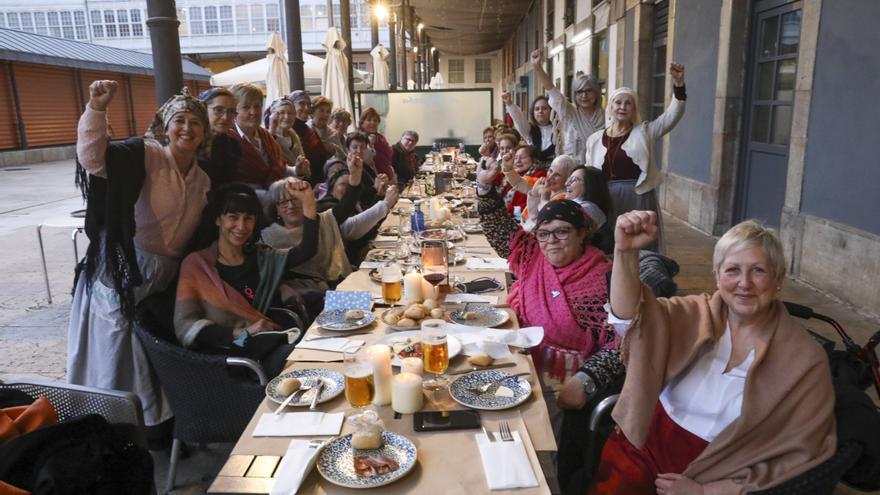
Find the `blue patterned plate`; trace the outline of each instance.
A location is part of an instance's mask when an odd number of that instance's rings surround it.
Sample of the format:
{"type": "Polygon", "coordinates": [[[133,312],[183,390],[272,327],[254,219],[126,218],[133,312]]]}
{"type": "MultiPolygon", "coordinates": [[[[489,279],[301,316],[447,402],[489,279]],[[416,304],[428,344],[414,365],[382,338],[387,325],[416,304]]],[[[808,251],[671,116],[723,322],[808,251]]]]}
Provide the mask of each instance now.
{"type": "Polygon", "coordinates": [[[325,311],[318,315],[315,321],[318,325],[327,330],[344,332],[354,330],[368,326],[375,320],[375,315],[371,312],[365,310],[364,316],[358,319],[346,319],[345,314],[347,310],[343,309],[337,309],[335,310],[325,311]]]}
{"type": "Polygon", "coordinates": [[[468,390],[496,381],[512,374],[505,371],[495,370],[483,370],[473,372],[460,376],[449,385],[449,393],[454,400],[463,405],[474,409],[487,410],[500,410],[514,407],[524,402],[531,394],[533,386],[523,377],[510,378],[500,383],[501,387],[505,387],[513,392],[512,397],[500,396],[491,392],[494,387],[490,388],[488,393],[480,394],[468,390]]]}
{"type": "Polygon", "coordinates": [[[415,466],[417,459],[417,450],[414,444],[404,436],[392,432],[382,431],[383,446],[379,449],[355,451],[351,446],[351,434],[335,439],[324,447],[318,457],[316,464],[319,473],[326,479],[334,484],[345,487],[358,489],[373,488],[386,485],[394,482],[406,475],[415,466]],[[353,456],[355,452],[367,454],[378,454],[393,460],[400,466],[390,473],[369,478],[358,477],[355,472],[353,456]]]}
{"type": "Polygon", "coordinates": [[[455,323],[469,326],[486,327],[494,327],[499,326],[505,323],[509,320],[509,315],[506,310],[488,305],[480,304],[472,304],[468,306],[468,313],[472,313],[472,319],[464,319],[465,311],[461,309],[453,311],[449,314],[449,320],[455,323]]]}
{"type": "MultiPolygon", "coordinates": [[[[303,385],[316,385],[318,379],[322,379],[324,386],[316,403],[324,403],[340,395],[344,390],[344,378],[340,373],[325,369],[301,369],[286,372],[272,379],[266,386],[266,394],[269,399],[279,404],[281,404],[287,397],[277,391],[277,387],[284,378],[296,378],[300,380],[303,385]]],[[[289,406],[309,406],[313,397],[314,392],[310,391],[306,391],[299,396],[296,402],[290,402],[289,406]]]]}

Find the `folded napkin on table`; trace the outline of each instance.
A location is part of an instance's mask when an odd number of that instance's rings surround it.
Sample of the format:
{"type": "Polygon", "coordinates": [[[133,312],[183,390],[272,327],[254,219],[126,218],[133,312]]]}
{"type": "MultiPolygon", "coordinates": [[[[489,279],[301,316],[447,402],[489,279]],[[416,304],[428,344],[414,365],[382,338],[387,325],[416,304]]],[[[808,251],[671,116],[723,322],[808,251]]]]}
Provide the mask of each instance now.
{"type": "Polygon", "coordinates": [[[460,294],[448,294],[445,299],[445,303],[458,303],[473,302],[482,303],[497,304],[498,300],[498,296],[487,296],[476,294],[468,294],[462,293],[460,294]]]}
{"type": "Polygon", "coordinates": [[[391,244],[396,245],[398,241],[398,237],[394,236],[378,235],[373,241],[373,245],[380,244],[391,244]]]}
{"type": "Polygon", "coordinates": [[[523,442],[518,431],[512,431],[514,441],[503,442],[500,438],[500,433],[492,432],[496,442],[490,442],[484,434],[476,434],[475,437],[479,450],[489,490],[498,490],[539,486],[523,442]]]}
{"type": "Polygon", "coordinates": [[[537,326],[521,328],[516,330],[494,332],[493,335],[496,341],[509,345],[522,348],[528,348],[536,346],[542,342],[544,335],[544,331],[543,327],[537,326]]]}
{"type": "Polygon", "coordinates": [[[385,264],[382,262],[378,262],[364,261],[360,264],[359,268],[362,269],[368,269],[379,268],[383,266],[385,264]]]}
{"type": "Polygon", "coordinates": [[[527,348],[537,346],[544,338],[544,327],[530,327],[514,330],[509,330],[454,324],[447,324],[447,333],[456,337],[463,344],[463,354],[468,355],[473,355],[480,352],[485,352],[497,359],[511,356],[508,346],[527,348]]]}
{"type": "Polygon", "coordinates": [[[325,292],[325,299],[324,310],[327,311],[339,309],[360,309],[364,311],[371,311],[372,307],[372,294],[368,291],[339,291],[331,290],[325,292]]]}
{"type": "Polygon", "coordinates": [[[354,340],[343,337],[320,339],[309,341],[307,336],[296,345],[296,349],[303,349],[318,350],[336,352],[354,351],[365,343],[361,340],[354,340]]]}
{"type": "Polygon", "coordinates": [[[338,435],[341,429],[345,413],[303,412],[277,414],[271,413],[262,414],[253,433],[253,437],[310,436],[325,436],[338,435]]]}
{"type": "Polygon", "coordinates": [[[292,440],[290,443],[277,471],[277,475],[269,495],[286,495],[295,494],[298,490],[302,482],[314,466],[318,454],[320,449],[315,446],[310,446],[310,441],[300,440],[292,440]]]}
{"type": "Polygon", "coordinates": [[[508,263],[506,259],[502,258],[484,257],[486,258],[468,258],[466,262],[466,266],[468,269],[479,270],[508,270],[508,263]]]}

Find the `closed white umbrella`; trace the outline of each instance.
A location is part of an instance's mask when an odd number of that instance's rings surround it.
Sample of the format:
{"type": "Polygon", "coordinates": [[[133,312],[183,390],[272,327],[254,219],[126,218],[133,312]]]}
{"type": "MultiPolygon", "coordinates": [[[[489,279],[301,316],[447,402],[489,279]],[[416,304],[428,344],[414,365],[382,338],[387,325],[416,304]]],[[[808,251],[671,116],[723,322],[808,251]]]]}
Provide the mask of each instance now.
{"type": "Polygon", "coordinates": [[[266,59],[267,70],[265,75],[266,87],[266,94],[265,103],[267,107],[272,102],[281,97],[290,93],[290,85],[288,67],[286,57],[286,47],[278,32],[273,32],[267,44],[267,54],[266,59]]]}
{"type": "Polygon", "coordinates": [[[348,86],[348,61],[344,52],[346,45],[336,27],[330,27],[322,43],[326,50],[326,54],[321,87],[321,94],[333,101],[335,106],[344,108],[353,114],[348,86]]]}
{"type": "Polygon", "coordinates": [[[431,80],[430,85],[431,89],[443,89],[446,84],[441,72],[438,71],[435,75],[431,80]]]}
{"type": "Polygon", "coordinates": [[[370,53],[373,60],[373,90],[388,90],[390,85],[389,80],[389,70],[387,61],[390,56],[390,52],[380,43],[375,46],[370,53]]]}

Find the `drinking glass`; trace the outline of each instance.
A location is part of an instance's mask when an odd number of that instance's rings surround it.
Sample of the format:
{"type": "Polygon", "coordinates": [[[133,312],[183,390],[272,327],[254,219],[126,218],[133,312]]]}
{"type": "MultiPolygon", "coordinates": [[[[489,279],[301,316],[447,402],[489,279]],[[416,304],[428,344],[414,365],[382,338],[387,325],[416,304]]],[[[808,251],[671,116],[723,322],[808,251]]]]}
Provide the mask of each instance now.
{"type": "Polygon", "coordinates": [[[381,268],[382,295],[385,302],[393,308],[396,303],[401,299],[402,291],[402,280],[403,278],[401,268],[397,263],[390,263],[381,268]]]}
{"type": "Polygon", "coordinates": [[[347,400],[353,407],[360,408],[364,407],[372,403],[375,391],[373,380],[373,369],[366,352],[363,348],[354,352],[343,352],[343,371],[345,383],[345,395],[347,400]]]}
{"type": "Polygon", "coordinates": [[[445,235],[438,239],[424,238],[421,243],[421,253],[422,271],[424,279],[436,287],[442,283],[448,276],[448,250],[445,235]]]}
{"type": "Polygon", "coordinates": [[[433,319],[427,319],[421,322],[421,342],[422,346],[424,371],[433,375],[423,383],[423,387],[428,390],[437,390],[445,387],[447,383],[444,374],[448,367],[449,359],[446,324],[445,320],[433,319]]]}

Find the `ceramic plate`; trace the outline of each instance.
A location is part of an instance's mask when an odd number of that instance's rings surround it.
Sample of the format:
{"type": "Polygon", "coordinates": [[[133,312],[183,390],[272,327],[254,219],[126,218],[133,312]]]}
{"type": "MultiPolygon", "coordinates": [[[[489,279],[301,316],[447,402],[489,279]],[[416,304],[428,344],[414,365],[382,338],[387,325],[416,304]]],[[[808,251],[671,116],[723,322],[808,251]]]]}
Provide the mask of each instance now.
{"type": "Polygon", "coordinates": [[[365,261],[374,262],[387,262],[396,260],[398,255],[396,249],[375,249],[368,252],[365,258],[365,261]]]}
{"type": "Polygon", "coordinates": [[[384,236],[398,236],[398,227],[396,226],[390,225],[379,228],[378,234],[384,236]]]}
{"type": "MultiPolygon", "coordinates": [[[[392,365],[397,366],[402,366],[402,359],[398,353],[402,346],[421,342],[421,330],[411,330],[385,335],[374,343],[389,345],[392,349],[392,365]]],[[[460,354],[462,350],[462,345],[456,337],[447,335],[448,355],[450,360],[460,354]]]]}
{"type": "Polygon", "coordinates": [[[463,239],[462,233],[456,229],[446,229],[445,232],[438,229],[433,229],[424,231],[420,236],[422,239],[426,239],[439,240],[444,236],[446,240],[453,241],[459,241],[463,239]]]}
{"type": "MultiPolygon", "coordinates": [[[[296,378],[300,380],[303,385],[316,385],[319,378],[323,381],[324,386],[318,399],[318,403],[324,403],[342,394],[344,390],[344,377],[339,373],[324,369],[303,369],[286,372],[272,379],[266,386],[266,394],[269,399],[279,404],[283,402],[287,397],[277,392],[277,387],[284,378],[296,378]]],[[[305,391],[299,396],[297,402],[291,401],[289,406],[310,406],[314,393],[310,391],[305,391]]]]}
{"type": "Polygon", "coordinates": [[[473,313],[476,318],[470,319],[464,319],[464,308],[450,312],[449,318],[452,322],[464,325],[482,327],[495,327],[504,324],[509,320],[509,316],[508,312],[501,308],[497,308],[487,305],[480,305],[472,304],[467,308],[469,313],[473,313]]]}
{"type": "Polygon", "coordinates": [[[359,489],[373,488],[386,485],[394,482],[406,475],[415,466],[417,459],[417,450],[414,444],[404,436],[392,432],[382,431],[383,446],[379,449],[355,451],[351,446],[351,434],[335,439],[324,447],[318,457],[316,464],[318,471],[325,479],[334,484],[345,487],[359,489]],[[357,477],[354,468],[354,459],[355,452],[366,455],[377,454],[394,460],[399,465],[398,469],[387,474],[368,478],[357,477]]]}
{"type": "MultiPolygon", "coordinates": [[[[410,252],[416,254],[421,252],[421,248],[420,244],[414,242],[410,244],[410,252]]],[[[447,241],[447,246],[448,250],[449,250],[453,249],[454,245],[452,241],[447,241]]]]}
{"type": "MultiPolygon", "coordinates": [[[[369,275],[370,279],[375,282],[380,283],[381,283],[381,273],[379,269],[375,268],[374,268],[370,270],[369,275]]],[[[404,274],[403,270],[401,270],[401,274],[403,275],[404,274]]]]}
{"type": "Polygon", "coordinates": [[[471,234],[476,233],[482,233],[483,229],[481,225],[479,224],[465,224],[467,225],[463,225],[463,230],[467,233],[471,234]]]}
{"type": "Polygon", "coordinates": [[[368,326],[375,320],[375,315],[371,312],[365,311],[362,318],[354,320],[345,319],[345,314],[347,310],[343,309],[325,311],[318,315],[315,321],[318,325],[327,330],[344,332],[354,330],[368,326]]]}
{"type": "Polygon", "coordinates": [[[500,410],[514,407],[524,402],[531,395],[532,389],[531,384],[523,377],[508,378],[498,385],[511,391],[513,396],[501,396],[492,391],[498,387],[491,386],[486,393],[473,392],[468,389],[488,384],[512,374],[505,371],[495,370],[484,370],[482,371],[475,371],[461,376],[453,381],[449,386],[449,392],[451,397],[460,404],[471,408],[483,410],[500,410]]]}

